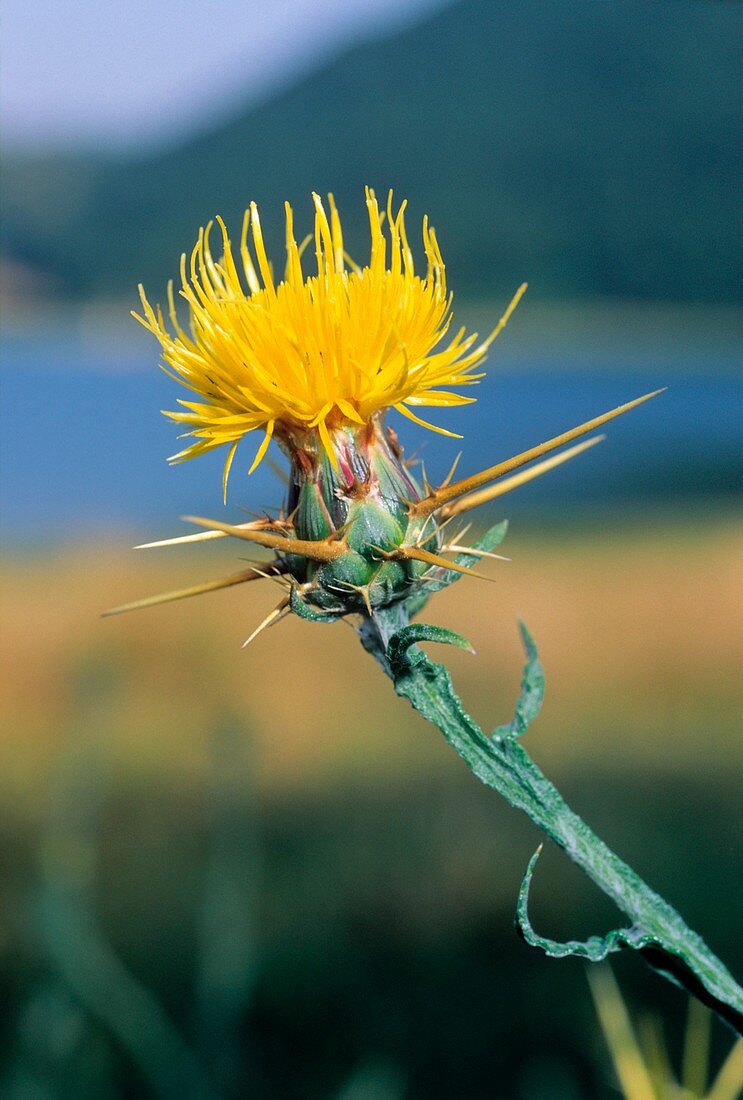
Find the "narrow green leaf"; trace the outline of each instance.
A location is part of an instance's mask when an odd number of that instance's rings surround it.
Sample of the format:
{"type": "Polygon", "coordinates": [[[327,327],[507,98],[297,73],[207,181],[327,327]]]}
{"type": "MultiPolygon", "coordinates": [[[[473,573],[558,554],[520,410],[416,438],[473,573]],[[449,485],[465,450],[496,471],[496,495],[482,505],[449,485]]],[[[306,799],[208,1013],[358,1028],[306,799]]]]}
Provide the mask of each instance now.
{"type": "MultiPolygon", "coordinates": [[[[473,544],[473,549],[491,552],[504,540],[508,527],[508,521],[504,520],[490,528],[478,541],[473,544]]],[[[444,571],[435,579],[426,582],[426,592],[431,594],[449,586],[462,578],[462,574],[452,570],[444,571]]],[[[457,565],[471,569],[480,563],[480,558],[476,554],[460,553],[454,560],[457,565]]]]}
{"type": "Polygon", "coordinates": [[[411,646],[426,642],[435,642],[451,645],[471,652],[475,652],[468,640],[451,630],[431,625],[416,623],[404,628],[393,636],[388,643],[387,656],[394,676],[411,666],[411,662],[407,655],[407,651],[411,646]]]}
{"type": "Polygon", "coordinates": [[[510,723],[494,728],[492,738],[517,737],[522,736],[539,713],[543,702],[545,687],[545,677],[543,667],[538,657],[537,647],[525,624],[521,621],[519,625],[522,639],[527,658],[522,678],[520,694],[516,705],[514,718],[510,723]]]}
{"type": "MultiPolygon", "coordinates": [[[[639,952],[651,967],[678,986],[685,989],[702,1004],[714,1010],[738,1032],[742,1031],[743,1017],[734,981],[731,998],[729,988],[720,997],[719,978],[726,984],[729,977],[724,967],[711,954],[702,940],[683,924],[680,917],[642,882],[637,882],[648,904],[648,921],[657,921],[659,908],[668,909],[673,918],[671,924],[652,932],[635,925],[610,931],[602,936],[592,936],[584,941],[573,940],[562,942],[542,936],[535,932],[528,916],[528,899],[535,866],[542,849],[541,844],[530,860],[519,892],[515,920],[516,930],[528,945],[539,948],[551,958],[580,957],[596,963],[625,947],[639,952]],[[683,934],[679,940],[675,925],[680,925],[683,934]]],[[[607,894],[623,895],[626,885],[619,874],[607,890],[607,884],[600,884],[607,894]]]]}
{"type": "Polygon", "coordinates": [[[641,947],[643,938],[652,939],[652,937],[640,937],[631,928],[614,930],[603,936],[592,936],[584,941],[573,940],[561,942],[539,935],[534,930],[528,915],[528,902],[530,889],[536,863],[542,850],[541,844],[530,860],[519,893],[515,921],[517,931],[528,945],[539,948],[552,958],[560,958],[575,956],[586,958],[594,962],[601,962],[611,953],[621,950],[622,946],[641,947]]]}

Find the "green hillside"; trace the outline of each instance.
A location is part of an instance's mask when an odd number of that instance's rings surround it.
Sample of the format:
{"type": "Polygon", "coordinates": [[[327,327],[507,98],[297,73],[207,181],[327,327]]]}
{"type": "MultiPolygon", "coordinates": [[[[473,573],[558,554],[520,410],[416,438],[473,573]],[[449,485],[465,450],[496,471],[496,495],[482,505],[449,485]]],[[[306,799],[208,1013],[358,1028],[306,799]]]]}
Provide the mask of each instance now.
{"type": "Polygon", "coordinates": [[[740,235],[736,231],[736,169],[740,161],[740,51],[743,17],[737,4],[640,0],[520,0],[463,0],[393,38],[358,46],[281,94],[174,148],[127,161],[47,160],[6,166],[3,247],[7,255],[41,269],[60,292],[74,296],[123,295],[142,277],[154,291],[176,270],[178,255],[206,219],[220,211],[234,224],[251,197],[261,202],[269,239],[280,248],[281,199],[292,199],[309,225],[308,191],[332,189],[346,218],[351,251],[364,256],[362,189],[366,182],[410,198],[414,221],[426,210],[437,225],[454,286],[466,295],[502,294],[528,276],[535,296],[554,297],[616,296],[679,301],[731,301],[741,290],[740,235]]]}

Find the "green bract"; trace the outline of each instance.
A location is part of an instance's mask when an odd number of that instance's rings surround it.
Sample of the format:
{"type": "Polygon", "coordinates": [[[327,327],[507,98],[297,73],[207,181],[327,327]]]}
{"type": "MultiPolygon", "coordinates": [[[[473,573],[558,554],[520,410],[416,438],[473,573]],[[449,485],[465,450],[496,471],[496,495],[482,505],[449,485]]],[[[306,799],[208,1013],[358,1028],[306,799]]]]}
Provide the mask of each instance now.
{"type": "Polygon", "coordinates": [[[418,551],[436,555],[442,544],[438,523],[429,518],[418,518],[412,506],[423,498],[420,487],[403,457],[394,437],[377,419],[362,427],[346,427],[333,433],[335,463],[330,460],[318,437],[306,436],[301,447],[291,449],[291,477],[287,508],[297,540],[329,540],[343,550],[334,559],[324,562],[294,554],[281,554],[298,588],[291,596],[291,609],[316,621],[332,620],[344,614],[367,613],[425,593],[427,583],[439,579],[440,567],[411,556],[418,551]],[[308,617],[305,607],[315,612],[308,617]]]}

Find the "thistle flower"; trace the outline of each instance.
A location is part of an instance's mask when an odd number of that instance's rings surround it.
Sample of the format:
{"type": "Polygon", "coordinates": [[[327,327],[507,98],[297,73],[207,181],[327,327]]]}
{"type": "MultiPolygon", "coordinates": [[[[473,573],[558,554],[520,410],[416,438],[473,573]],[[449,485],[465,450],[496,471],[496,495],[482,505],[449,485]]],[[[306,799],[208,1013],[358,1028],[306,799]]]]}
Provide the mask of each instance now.
{"type": "Polygon", "coordinates": [[[653,396],[646,395],[472,477],[453,482],[454,468],[441,486],[419,485],[385,416],[389,408],[434,431],[453,437],[451,430],[420,418],[413,408],[451,408],[475,401],[461,390],[480,382],[487,351],[506,323],[526,288],[523,284],[485,340],[460,328],[451,336],[452,304],[436,234],[424,217],[422,231],[426,274],[417,274],[405,224],[405,202],[395,211],[391,194],[383,214],[371,189],[365,195],[371,242],[369,264],[360,268],[345,253],[340,219],[331,194],[327,212],[319,195],[314,195],[314,233],[298,246],[294,233],[292,208],[286,203],[286,267],[283,281],[276,280],[266,252],[257,207],[252,203],[243,220],[238,262],[223,220],[218,218],[222,255],[215,261],[211,249],[212,222],[200,231],[190,257],[181,256],[181,295],[191,311],[189,333],[178,320],[172,284],[168,285],[168,323],[160,307],[153,308],[140,286],[143,314],[133,316],[161,342],[163,370],[200,400],[179,400],[180,410],[164,412],[195,440],[170,458],[177,463],[225,445],[223,496],[238,445],[247,433],[263,433],[249,472],[258,466],[274,437],[291,462],[288,498],[281,516],[234,525],[186,516],[204,532],[149,545],[165,545],[231,535],[275,551],[275,560],[206,584],[125,605],[109,614],[192,595],[270,575],[285,589],[282,599],[258,630],[290,612],[325,622],[353,613],[372,621],[377,609],[403,603],[409,615],[422,606],[430,592],[450,582],[491,550],[463,546],[447,525],[458,515],[524,483],[600,441],[598,436],[515,475],[516,470],[653,396]],[[313,240],[316,272],[305,275],[302,253],[313,240]]]}
{"type": "Polygon", "coordinates": [[[240,439],[255,429],[264,433],[251,469],[259,463],[274,436],[291,462],[287,508],[277,517],[234,525],[190,516],[199,533],[148,545],[169,545],[231,535],[274,551],[274,560],[214,581],[127,604],[109,615],[271,576],[284,590],[281,600],[248,639],[290,612],[317,622],[356,615],[360,640],[394,682],[395,690],[438,727],[474,773],[542,828],[631,917],[631,925],[582,942],[557,943],[535,933],[528,916],[528,895],[539,848],[531,860],[519,894],[516,925],[525,940],[556,958],[571,954],[597,961],[622,946],[635,948],[736,1026],[743,1026],[743,992],[697,934],[580,820],[517,742],[541,707],[544,678],[534,642],[522,623],[527,662],[513,721],[487,734],[466,713],[445,666],[431,662],[418,643],[436,641],[467,648],[467,641],[449,630],[409,621],[432,593],[469,573],[479,557],[490,557],[505,532],[505,523],[493,528],[469,547],[448,526],[459,516],[557,466],[601,440],[601,435],[544,457],[661,392],[647,394],[469,477],[455,482],[454,466],[441,485],[418,484],[385,417],[388,407],[422,423],[410,406],[452,407],[473,400],[457,391],[480,380],[485,353],[525,290],[522,285],[499,323],[483,343],[461,330],[445,344],[452,312],[435,232],[423,221],[426,276],[416,275],[404,223],[404,204],[395,213],[389,198],[386,231],[373,192],[366,191],[372,243],[369,264],[360,269],[346,257],[337,210],[329,197],[330,219],[315,195],[316,275],[303,275],[301,247],[294,240],[291,208],[286,207],[287,275],[277,284],[267,258],[255,205],[245,215],[240,250],[242,276],[221,219],[223,255],[215,262],[210,251],[210,226],[200,232],[190,263],[181,260],[182,294],[191,309],[190,336],[179,326],[172,289],[168,293],[171,330],[141,289],[144,325],[161,341],[165,371],[202,399],[165,415],[188,426],[195,441],[172,458],[177,462],[227,444],[223,489],[240,439]]]}

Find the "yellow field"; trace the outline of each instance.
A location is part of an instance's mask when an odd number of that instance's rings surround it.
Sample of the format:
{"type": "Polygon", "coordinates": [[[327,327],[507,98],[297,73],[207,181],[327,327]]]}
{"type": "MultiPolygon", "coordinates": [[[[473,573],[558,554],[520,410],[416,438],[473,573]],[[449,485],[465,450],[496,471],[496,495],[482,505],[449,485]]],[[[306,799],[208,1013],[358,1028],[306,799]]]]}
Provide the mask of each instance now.
{"type": "MultiPolygon", "coordinates": [[[[244,650],[239,645],[278,598],[269,581],[108,620],[98,619],[99,610],[143,595],[196,582],[239,568],[239,550],[226,542],[206,548],[136,552],[109,544],[46,551],[5,562],[1,571],[4,617],[2,677],[6,719],[0,761],[4,797],[13,799],[21,813],[35,816],[62,744],[104,742],[120,775],[170,775],[174,783],[197,781],[205,765],[214,724],[226,717],[237,719],[254,739],[261,783],[318,786],[346,774],[380,780],[432,769],[461,767],[439,736],[424,725],[393,692],[346,624],[322,627],[288,618],[244,650]]],[[[740,767],[743,753],[738,727],[741,699],[739,665],[743,644],[739,533],[729,520],[656,525],[650,515],[628,533],[619,527],[549,538],[514,529],[504,547],[514,560],[487,567],[496,584],[467,579],[434,598],[422,617],[464,633],[476,647],[476,656],[442,650],[467,705],[486,728],[510,718],[522,662],[515,620],[522,616],[536,637],[548,673],[545,710],[528,737],[532,754],[555,776],[586,765],[686,770],[740,767]]]]}

